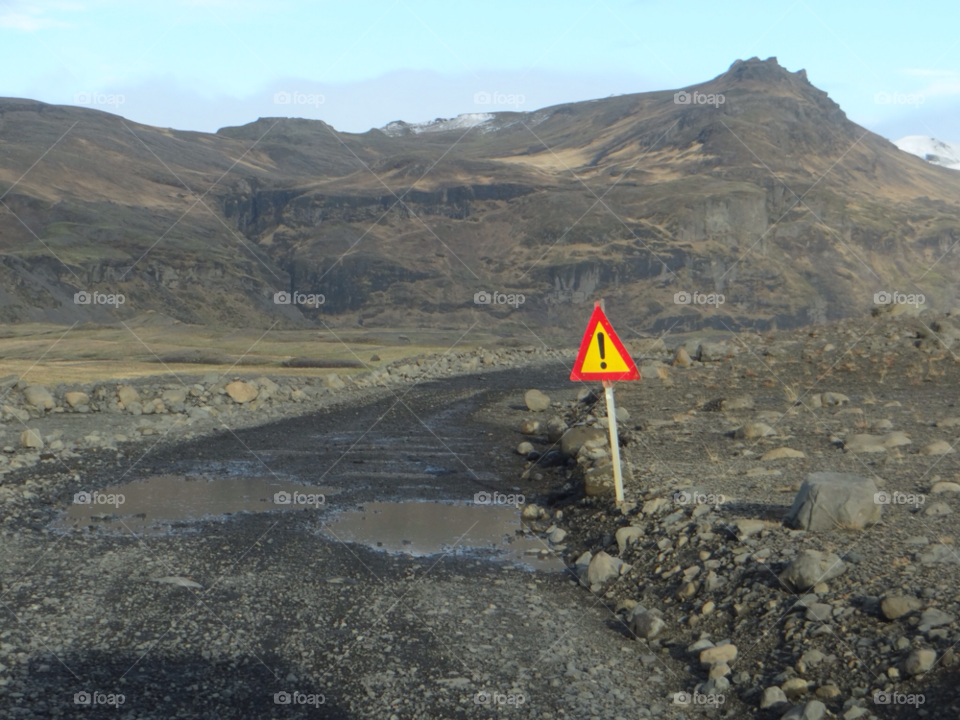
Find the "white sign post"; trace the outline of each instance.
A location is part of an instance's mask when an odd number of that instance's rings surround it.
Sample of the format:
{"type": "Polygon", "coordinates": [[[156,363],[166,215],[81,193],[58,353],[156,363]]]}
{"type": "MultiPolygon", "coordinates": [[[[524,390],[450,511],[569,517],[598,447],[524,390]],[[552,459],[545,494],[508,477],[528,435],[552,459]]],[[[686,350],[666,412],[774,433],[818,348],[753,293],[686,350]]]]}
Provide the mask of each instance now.
{"type": "Polygon", "coordinates": [[[615,485],[616,501],[618,504],[624,502],[624,494],[621,470],[621,465],[619,449],[618,436],[613,384],[609,381],[603,381],[603,385],[605,392],[610,442],[615,485]]]}
{"type": "Polygon", "coordinates": [[[617,335],[605,314],[603,299],[596,301],[594,310],[589,321],[570,377],[571,381],[602,381],[605,392],[610,442],[617,504],[624,503],[624,495],[613,386],[614,381],[641,380],[641,375],[629,353],[617,335]]]}

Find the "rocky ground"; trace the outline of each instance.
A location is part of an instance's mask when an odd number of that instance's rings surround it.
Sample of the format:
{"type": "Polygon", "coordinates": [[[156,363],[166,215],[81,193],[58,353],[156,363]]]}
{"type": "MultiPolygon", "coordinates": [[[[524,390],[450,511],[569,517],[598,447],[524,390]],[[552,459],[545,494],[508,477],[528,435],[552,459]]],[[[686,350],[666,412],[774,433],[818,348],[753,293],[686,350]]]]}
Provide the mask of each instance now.
{"type": "Polygon", "coordinates": [[[460,375],[520,366],[560,353],[538,349],[508,350],[478,350],[418,356],[354,375],[330,373],[321,378],[284,376],[248,378],[210,371],[193,377],[179,374],[119,383],[61,384],[51,388],[30,383],[13,374],[0,379],[0,443],[4,443],[0,461],[0,476],[42,461],[75,457],[79,450],[97,448],[114,450],[126,443],[152,436],[154,442],[185,440],[226,429],[254,426],[292,416],[302,415],[368,391],[460,375]]]}
{"type": "Polygon", "coordinates": [[[578,402],[554,404],[517,425],[533,439],[527,472],[553,479],[559,490],[527,514],[546,538],[554,537],[590,594],[617,615],[616,630],[642,644],[641,663],[654,667],[672,660],[683,664],[699,683],[689,692],[740,699],[756,717],[813,718],[960,717],[960,693],[956,688],[960,565],[956,515],[960,477],[957,395],[960,361],[953,351],[960,333],[951,321],[883,316],[800,332],[744,335],[723,343],[686,343],[671,351],[652,343],[642,373],[651,381],[617,386],[622,451],[630,467],[623,507],[612,502],[605,404],[585,391],[578,402]],[[557,451],[578,458],[574,467],[539,468],[535,459],[557,451]]]}
{"type": "Polygon", "coordinates": [[[480,351],[460,357],[424,358],[352,380],[242,382],[231,377],[76,388],[12,388],[3,402],[8,456],[2,479],[0,705],[10,717],[79,717],[98,710],[72,704],[74,692],[126,693],[127,703],[110,717],[583,717],[598,718],[751,717],[796,720],[960,716],[960,693],[956,689],[960,566],[955,515],[959,485],[956,343],[960,335],[951,320],[881,316],[806,330],[699,340],[677,337],[641,342],[643,381],[616,386],[621,448],[627,471],[624,505],[613,502],[604,401],[599,387],[568,383],[571,352],[480,351]],[[273,472],[342,489],[321,513],[248,514],[147,539],[127,533],[49,530],[75,492],[174,470],[207,471],[250,455],[273,472]],[[412,559],[326,539],[328,512],[385,499],[468,501],[477,490],[525,493],[526,531],[564,558],[568,573],[531,573],[481,554],[412,559]],[[326,699],[323,708],[276,706],[271,694],[294,691],[326,699]]]}

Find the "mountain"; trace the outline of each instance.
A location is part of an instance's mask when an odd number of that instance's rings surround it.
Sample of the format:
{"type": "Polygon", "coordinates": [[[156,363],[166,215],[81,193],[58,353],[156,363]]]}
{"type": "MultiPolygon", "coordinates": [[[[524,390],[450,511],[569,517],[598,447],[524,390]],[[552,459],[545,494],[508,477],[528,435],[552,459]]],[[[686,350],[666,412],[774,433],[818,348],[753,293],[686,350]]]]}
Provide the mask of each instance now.
{"type": "Polygon", "coordinates": [[[931,137],[918,135],[904,136],[895,142],[898,148],[904,151],[920,157],[929,162],[951,169],[960,170],[960,145],[941,141],[931,137]]]}
{"type": "Polygon", "coordinates": [[[924,293],[928,304],[954,307],[953,284],[960,266],[952,248],[960,239],[960,175],[918,158],[848,120],[839,106],[809,81],[804,71],[790,72],[771,59],[736,61],[723,75],[682,90],[632,94],[523,112],[488,112],[413,124],[399,121],[361,134],[342,133],[318,120],[270,118],[208,134],[145,126],[101,111],[0,98],[0,320],[109,321],[151,310],[186,322],[265,327],[323,322],[331,325],[469,327],[475,322],[528,334],[528,327],[569,327],[571,315],[585,316],[580,305],[600,296],[636,330],[789,326],[867,312],[878,290],[924,293]],[[120,308],[73,303],[77,290],[125,294],[120,308]],[[321,307],[274,304],[280,290],[325,296],[321,307]],[[675,303],[681,292],[725,295],[722,306],[675,303]],[[512,304],[476,304],[474,295],[484,291],[514,296],[512,304]]]}

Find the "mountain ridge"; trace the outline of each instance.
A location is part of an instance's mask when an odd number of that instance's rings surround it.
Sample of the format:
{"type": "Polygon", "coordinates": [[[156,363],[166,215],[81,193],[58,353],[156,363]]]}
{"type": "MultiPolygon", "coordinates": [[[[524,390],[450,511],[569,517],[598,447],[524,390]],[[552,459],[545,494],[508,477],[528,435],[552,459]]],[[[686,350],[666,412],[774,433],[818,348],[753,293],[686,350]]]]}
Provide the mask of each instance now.
{"type": "Polygon", "coordinates": [[[265,118],[209,134],[154,128],[99,111],[0,98],[0,192],[16,217],[0,209],[0,316],[6,321],[108,322],[150,309],[186,322],[267,326],[272,323],[457,326],[478,322],[512,328],[562,325],[578,304],[602,295],[636,327],[648,330],[785,326],[867,312],[878,289],[907,289],[920,278],[930,302],[952,307],[953,247],[960,238],[960,176],[901,151],[894,144],[858,126],[802,71],[790,72],[771,59],[738,60],[722,75],[677,91],[636,93],[521,112],[469,113],[466,121],[397,122],[359,134],[342,133],[321,120],[265,118]],[[72,292],[102,288],[126,293],[129,302],[117,310],[72,305],[72,292]],[[528,298],[520,308],[477,306],[472,297],[481,290],[516,291],[528,298]],[[726,305],[715,308],[675,305],[674,293],[697,290],[725,293],[726,305]],[[322,293],[327,300],[320,309],[272,303],[279,289],[322,293]],[[54,149],[10,190],[23,172],[50,146],[54,149]]]}

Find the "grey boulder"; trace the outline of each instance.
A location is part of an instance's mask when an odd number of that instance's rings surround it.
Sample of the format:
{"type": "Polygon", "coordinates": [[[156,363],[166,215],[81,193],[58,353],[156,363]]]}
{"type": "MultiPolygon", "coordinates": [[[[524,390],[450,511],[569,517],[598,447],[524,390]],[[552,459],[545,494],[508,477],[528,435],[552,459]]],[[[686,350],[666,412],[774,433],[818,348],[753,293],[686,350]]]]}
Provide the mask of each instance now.
{"type": "Polygon", "coordinates": [[[873,480],[849,473],[812,473],[806,478],[796,496],[786,519],[787,524],[794,528],[817,532],[832,530],[836,528],[851,529],[862,529],[879,521],[881,513],[881,504],[875,500],[877,489],[873,480]]]}
{"type": "Polygon", "coordinates": [[[809,550],[804,550],[784,569],[778,578],[790,589],[796,592],[803,592],[811,588],[819,582],[826,582],[842,574],[846,569],[846,565],[836,554],[809,550]]]}

